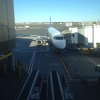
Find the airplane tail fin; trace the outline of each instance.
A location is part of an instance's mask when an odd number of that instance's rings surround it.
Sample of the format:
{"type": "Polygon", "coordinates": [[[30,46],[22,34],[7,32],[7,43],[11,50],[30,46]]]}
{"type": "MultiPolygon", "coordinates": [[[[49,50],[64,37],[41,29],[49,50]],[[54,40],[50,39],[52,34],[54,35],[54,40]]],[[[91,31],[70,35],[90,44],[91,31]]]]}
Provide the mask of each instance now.
{"type": "Polygon", "coordinates": [[[50,28],[51,26],[51,15],[50,17],[50,28]]]}

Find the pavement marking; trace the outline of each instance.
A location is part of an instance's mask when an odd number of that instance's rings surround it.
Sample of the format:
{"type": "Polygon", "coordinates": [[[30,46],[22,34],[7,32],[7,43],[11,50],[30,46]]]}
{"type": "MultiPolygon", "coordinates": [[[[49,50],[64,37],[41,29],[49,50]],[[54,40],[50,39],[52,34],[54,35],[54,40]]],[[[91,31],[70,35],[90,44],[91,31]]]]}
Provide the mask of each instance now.
{"type": "Polygon", "coordinates": [[[60,55],[58,55],[61,62],[62,62],[63,66],[64,67],[67,74],[70,79],[72,79],[72,78],[67,68],[60,55]]]}
{"type": "Polygon", "coordinates": [[[49,46],[47,46],[47,50],[49,51],[49,46]]]}
{"type": "MultiPolygon", "coordinates": [[[[95,65],[96,65],[98,64],[89,57],[85,55],[84,55],[87,59],[95,65]]],[[[79,53],[80,53],[80,52],[79,51],[79,53]]]]}
{"type": "Polygon", "coordinates": [[[34,51],[23,51],[14,49],[14,51],[23,52],[45,52],[50,50],[46,50],[34,51]]]}
{"type": "MultiPolygon", "coordinates": [[[[47,50],[38,50],[26,51],[22,50],[14,49],[14,51],[23,52],[42,52],[49,51],[49,46],[47,46],[47,50]]],[[[18,43],[18,45],[19,45],[19,44],[18,43]]]]}
{"type": "MultiPolygon", "coordinates": [[[[36,50],[34,53],[34,57],[32,66],[33,66],[35,58],[36,52],[36,50]]],[[[32,72],[33,71],[33,67],[31,67],[32,72]]]]}
{"type": "Polygon", "coordinates": [[[99,94],[92,88],[91,84],[88,83],[87,79],[85,79],[81,73],[77,70],[76,70],[79,75],[81,76],[82,80],[84,80],[85,84],[86,82],[87,84],[96,96],[97,95],[99,94]]]}
{"type": "Polygon", "coordinates": [[[63,66],[69,78],[72,79],[72,77],[65,63],[64,62],[63,58],[61,56],[58,52],[56,48],[54,46],[55,51],[56,51],[61,63],[62,63],[63,66]]]}
{"type": "Polygon", "coordinates": [[[36,52],[33,52],[32,58],[29,66],[28,73],[31,71],[32,73],[32,70],[35,58],[36,52]]]}
{"type": "MultiPolygon", "coordinates": [[[[28,75],[28,76],[21,90],[19,95],[18,96],[17,100],[18,100],[21,95],[24,88],[25,88],[26,84],[27,83],[30,76],[32,72],[28,75]]],[[[17,93],[18,95],[19,90],[17,93]]]]}
{"type": "Polygon", "coordinates": [[[85,56],[87,59],[95,65],[97,65],[97,63],[90,58],[91,57],[85,56]]]}
{"type": "MultiPolygon", "coordinates": [[[[28,72],[26,76],[28,75],[28,76],[20,92],[20,93],[17,100],[18,100],[22,92],[25,87],[26,84],[28,82],[28,80],[32,72],[31,70],[30,73],[29,73],[29,70],[28,70],[28,72]],[[29,74],[29,75],[28,74],[29,74]]],[[[29,66],[30,69],[31,65],[33,65],[32,63],[34,63],[33,58],[35,54],[34,54],[34,51],[31,59],[30,66],[29,66]],[[33,61],[33,62],[32,62],[33,61]]],[[[16,95],[18,94],[19,90],[16,95]]],[[[15,97],[16,97],[16,96],[15,97]]]]}
{"type": "Polygon", "coordinates": [[[15,45],[18,46],[20,44],[18,43],[15,45]]]}
{"type": "MultiPolygon", "coordinates": [[[[23,90],[25,88],[26,83],[27,83],[29,78],[33,70],[32,70],[33,67],[32,67],[34,63],[34,60],[35,60],[35,54],[36,54],[36,52],[33,52],[32,58],[31,58],[31,61],[29,67],[27,75],[28,75],[28,78],[26,80],[21,90],[21,91],[19,95],[17,100],[18,100],[23,90]],[[29,74],[29,75],[28,74],[29,74]]],[[[18,92],[19,92],[19,91],[18,92]]],[[[17,94],[18,94],[18,93],[17,94]]]]}
{"type": "Polygon", "coordinates": [[[99,94],[92,88],[92,87],[88,82],[87,84],[96,96],[97,95],[99,94]]]}
{"type": "Polygon", "coordinates": [[[34,52],[32,51],[23,51],[15,49],[14,50],[14,51],[23,52],[34,52]]]}

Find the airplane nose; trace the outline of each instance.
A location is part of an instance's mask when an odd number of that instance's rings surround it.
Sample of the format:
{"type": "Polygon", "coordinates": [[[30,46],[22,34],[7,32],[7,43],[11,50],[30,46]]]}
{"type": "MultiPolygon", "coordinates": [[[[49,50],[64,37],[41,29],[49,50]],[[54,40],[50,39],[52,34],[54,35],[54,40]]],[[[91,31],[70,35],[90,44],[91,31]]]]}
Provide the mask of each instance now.
{"type": "Polygon", "coordinates": [[[59,41],[61,42],[57,42],[55,46],[59,49],[64,49],[66,45],[66,41],[59,41]]]}
{"type": "Polygon", "coordinates": [[[64,43],[62,44],[61,44],[59,48],[62,49],[66,48],[65,47],[65,43],[64,43]]]}

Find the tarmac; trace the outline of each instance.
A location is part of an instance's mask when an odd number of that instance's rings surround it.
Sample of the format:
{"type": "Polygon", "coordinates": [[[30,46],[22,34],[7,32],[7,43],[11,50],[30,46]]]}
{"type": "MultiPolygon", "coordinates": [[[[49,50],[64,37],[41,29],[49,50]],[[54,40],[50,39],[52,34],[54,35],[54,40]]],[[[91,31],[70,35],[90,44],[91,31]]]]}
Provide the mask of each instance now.
{"type": "MultiPolygon", "coordinates": [[[[26,36],[22,36],[18,35],[20,36],[16,36],[16,48],[14,48],[14,51],[15,59],[17,59],[19,63],[18,63],[22,70],[22,76],[19,76],[17,71],[15,74],[10,74],[8,71],[8,75],[5,76],[3,72],[1,73],[0,77],[0,94],[3,94],[0,96],[0,100],[14,100],[14,99],[23,80],[27,74],[26,73],[24,69],[25,68],[25,64],[27,64],[28,68],[28,69],[35,70],[39,70],[39,73],[48,75],[50,71],[54,71],[56,70],[59,74],[60,76],[63,75],[67,78],[65,79],[69,79],[57,55],[51,42],[52,41],[46,41],[48,42],[44,45],[40,46],[36,46],[35,40],[37,39],[35,38],[26,36]]],[[[96,80],[96,74],[94,70],[95,66],[95,64],[90,61],[86,56],[77,51],[69,50],[64,49],[66,50],[64,50],[59,50],[64,61],[70,73],[71,73],[72,79],[82,79],[82,76],[85,80],[86,78],[88,81],[87,83],[79,81],[77,82],[68,82],[70,89],[73,95],[75,100],[99,100],[100,98],[100,87],[97,82],[93,80],[96,80]],[[91,87],[88,85],[91,84],[91,87]],[[91,79],[92,81],[90,81],[91,79]]],[[[16,30],[16,34],[23,34],[42,35],[47,35],[47,31],[48,25],[46,27],[46,25],[44,26],[40,26],[29,29],[26,29],[16,30]]],[[[60,31],[62,31],[66,29],[66,27],[61,25],[62,26],[54,26],[60,31]]],[[[100,59],[99,57],[98,59],[100,59]]]]}

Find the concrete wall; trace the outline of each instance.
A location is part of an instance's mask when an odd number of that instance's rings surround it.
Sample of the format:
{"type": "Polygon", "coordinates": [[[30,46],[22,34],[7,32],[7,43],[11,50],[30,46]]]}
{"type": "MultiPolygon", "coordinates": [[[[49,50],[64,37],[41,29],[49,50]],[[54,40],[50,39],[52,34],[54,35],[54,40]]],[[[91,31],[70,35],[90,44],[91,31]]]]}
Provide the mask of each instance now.
{"type": "Polygon", "coordinates": [[[15,28],[14,13],[13,0],[0,0],[0,53],[13,49],[15,46],[15,28]]]}
{"type": "Polygon", "coordinates": [[[100,43],[100,26],[98,25],[99,26],[94,26],[94,30],[93,28],[94,34],[93,33],[94,36],[94,47],[96,47],[96,43],[100,43]]]}
{"type": "Polygon", "coordinates": [[[92,31],[93,33],[92,26],[86,26],[84,29],[84,36],[88,38],[88,43],[93,43],[93,36],[92,31]]]}

